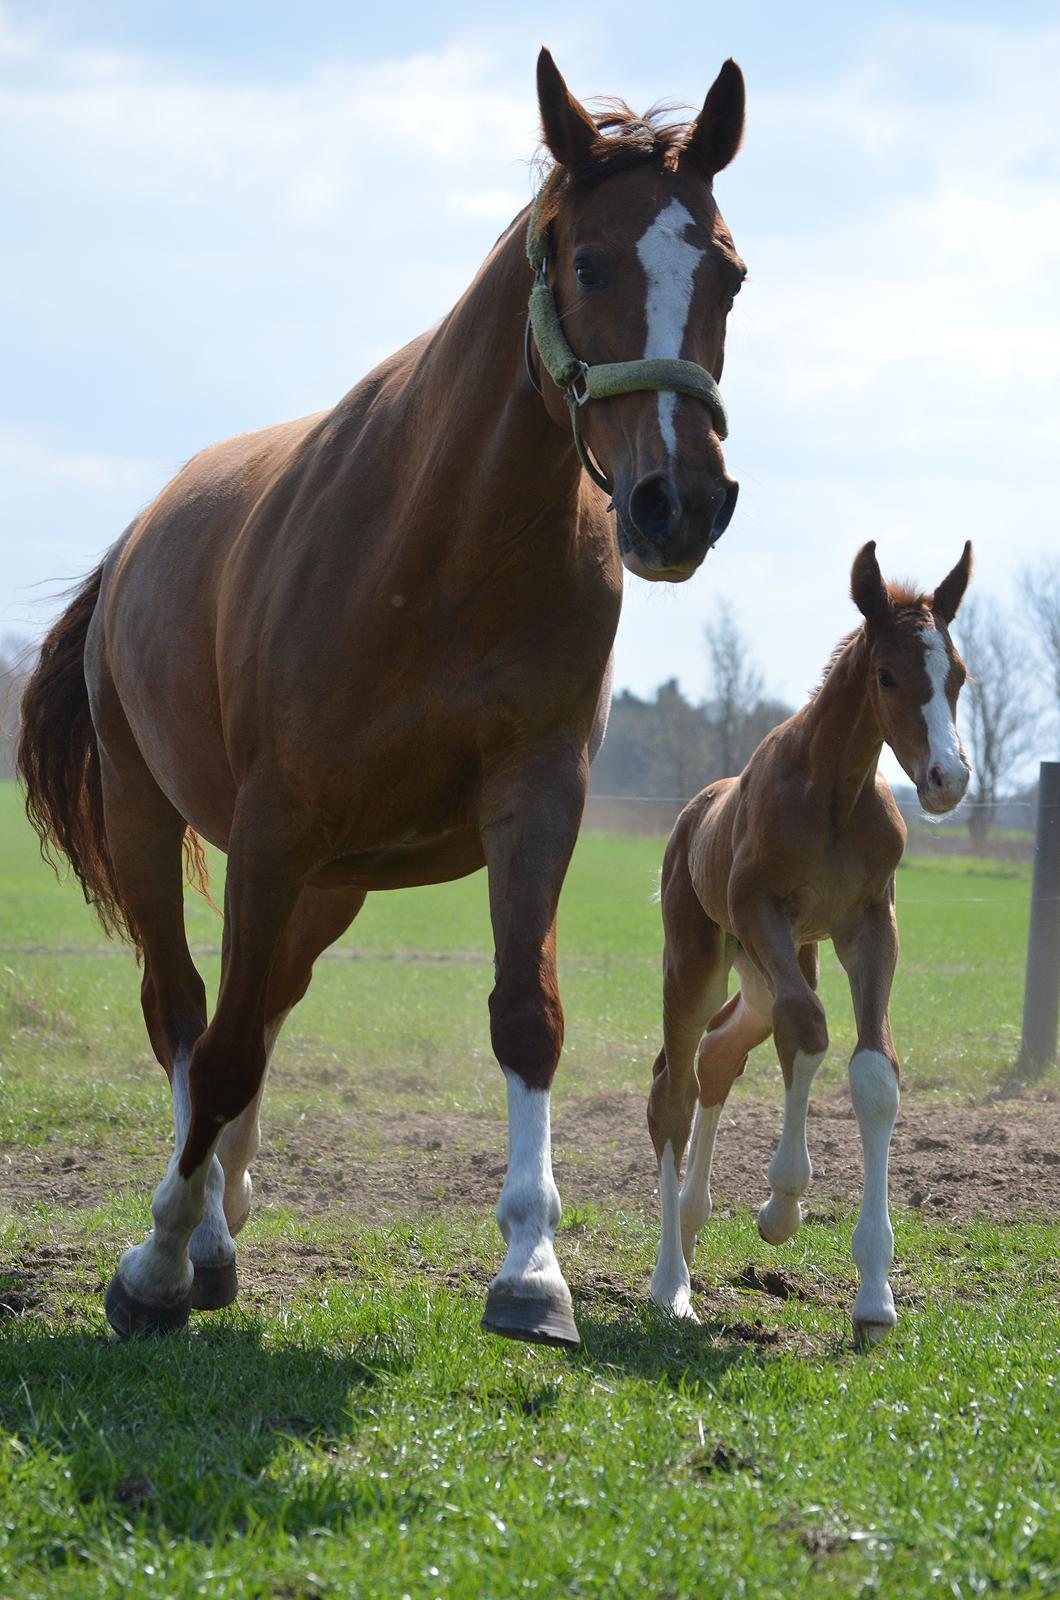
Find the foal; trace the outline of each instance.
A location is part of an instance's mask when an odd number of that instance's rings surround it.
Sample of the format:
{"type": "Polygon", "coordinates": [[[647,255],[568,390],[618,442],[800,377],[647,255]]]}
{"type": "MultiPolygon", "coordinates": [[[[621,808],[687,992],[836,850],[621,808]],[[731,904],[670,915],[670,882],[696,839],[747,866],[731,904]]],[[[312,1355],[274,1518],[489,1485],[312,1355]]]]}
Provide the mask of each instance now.
{"type": "Polygon", "coordinates": [[[681,813],[668,843],[661,877],[664,926],[664,1045],[656,1061],[647,1117],[659,1165],[662,1235],[650,1292],[661,1308],[693,1320],[689,1272],[698,1232],[711,1214],[710,1169],[721,1109],[752,1048],[773,1034],[784,1078],[785,1104],[781,1141],[769,1169],[770,1199],[759,1209],[758,1228],[767,1243],[782,1244],[800,1227],[800,1198],[813,1174],[805,1140],[808,1094],[829,1042],[824,1011],[816,994],[819,940],[829,937],[848,975],[859,1036],[848,1076],[863,1147],[865,1193],[852,1247],[861,1280],[853,1311],[855,1332],[860,1339],[880,1339],[897,1320],[887,1276],[894,1252],[887,1197],[888,1151],[899,1102],[899,1067],[887,1015],[896,958],[895,873],[905,845],[906,829],[877,763],[885,741],[913,781],[923,810],[940,816],[961,801],[971,774],[953,721],[965,670],[947,633],[970,579],[971,543],[932,596],[883,583],[872,541],[854,559],[851,593],[865,623],[837,647],[819,689],[805,707],[765,737],[740,775],[708,785],[681,813]],[[697,1097],[699,1101],[683,1185],[677,1183],[697,1097]],[[726,1002],[727,977],[735,965],[741,986],[726,1002]]]}

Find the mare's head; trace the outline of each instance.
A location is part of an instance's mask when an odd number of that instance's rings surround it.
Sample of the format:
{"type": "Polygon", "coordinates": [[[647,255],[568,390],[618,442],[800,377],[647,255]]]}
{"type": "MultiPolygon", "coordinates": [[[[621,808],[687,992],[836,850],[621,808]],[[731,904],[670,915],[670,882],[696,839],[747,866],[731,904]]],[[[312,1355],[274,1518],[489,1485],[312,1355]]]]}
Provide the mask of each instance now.
{"type": "MultiPolygon", "coordinates": [[[[545,143],[557,165],[548,181],[548,276],[569,346],[588,365],[675,357],[693,362],[721,380],[727,316],[746,272],[714,198],[713,177],[732,160],[741,141],[745,85],[735,63],[725,62],[694,125],[665,123],[657,113],[640,119],[621,103],[596,119],[570,94],[548,51],[538,61],[538,95],[545,143]]],[[[727,475],[713,411],[701,398],[670,392],[638,391],[590,401],[579,414],[585,440],[610,483],[617,519],[619,551],[627,568],[643,578],[675,582],[688,579],[731,520],[739,485],[727,475]]],[[[565,398],[546,376],[541,381],[550,415],[569,428],[565,398]]]]}
{"type": "Polygon", "coordinates": [[[883,582],[872,541],[862,548],[853,562],[851,596],[865,618],[865,635],[870,653],[870,691],[885,740],[914,784],[922,807],[932,815],[950,812],[964,796],[971,771],[955,725],[957,700],[967,672],[950,638],[949,628],[963,597],[972,570],[972,546],[967,541],[960,559],[932,595],[883,582]]]}

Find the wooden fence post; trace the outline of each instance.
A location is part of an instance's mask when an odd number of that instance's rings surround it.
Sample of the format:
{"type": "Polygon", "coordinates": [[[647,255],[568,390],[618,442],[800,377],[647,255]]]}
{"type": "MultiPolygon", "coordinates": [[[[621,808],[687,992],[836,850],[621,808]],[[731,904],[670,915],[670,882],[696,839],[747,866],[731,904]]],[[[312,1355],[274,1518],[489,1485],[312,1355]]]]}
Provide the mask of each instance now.
{"type": "Polygon", "coordinates": [[[1060,762],[1041,762],[1040,769],[1038,803],[1019,1072],[1024,1078],[1038,1074],[1055,1061],[1060,1013],[1060,762]]]}

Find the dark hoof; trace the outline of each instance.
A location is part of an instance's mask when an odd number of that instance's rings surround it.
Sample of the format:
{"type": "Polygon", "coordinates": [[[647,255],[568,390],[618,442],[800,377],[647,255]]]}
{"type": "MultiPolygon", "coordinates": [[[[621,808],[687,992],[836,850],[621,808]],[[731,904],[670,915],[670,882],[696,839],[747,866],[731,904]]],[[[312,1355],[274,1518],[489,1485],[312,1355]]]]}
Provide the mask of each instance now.
{"type": "Polygon", "coordinates": [[[493,1286],[488,1292],[485,1312],[481,1322],[482,1330],[505,1337],[561,1348],[578,1348],[581,1342],[569,1301],[557,1296],[540,1295],[532,1296],[517,1295],[506,1288],[493,1286]]]}
{"type": "Polygon", "coordinates": [[[139,1335],[159,1335],[175,1333],[185,1326],[188,1320],[192,1302],[191,1294],[169,1305],[153,1305],[130,1296],[117,1273],[109,1282],[105,1296],[105,1311],[112,1328],[123,1339],[139,1335]]]}
{"type": "Polygon", "coordinates": [[[236,1299],[239,1288],[235,1258],[230,1261],[218,1264],[194,1264],[194,1279],[191,1292],[191,1307],[197,1310],[215,1310],[230,1306],[236,1299]]]}

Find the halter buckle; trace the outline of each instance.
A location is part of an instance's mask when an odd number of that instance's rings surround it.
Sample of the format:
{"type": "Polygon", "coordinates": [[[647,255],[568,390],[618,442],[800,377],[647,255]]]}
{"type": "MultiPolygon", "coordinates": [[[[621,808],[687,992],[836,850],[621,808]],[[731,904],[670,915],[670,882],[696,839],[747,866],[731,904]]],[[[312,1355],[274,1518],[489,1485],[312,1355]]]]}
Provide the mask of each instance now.
{"type": "Polygon", "coordinates": [[[567,392],[568,397],[572,403],[576,404],[579,408],[584,406],[590,398],[588,382],[588,365],[584,360],[579,360],[580,372],[568,387],[567,392]],[[580,380],[583,386],[582,393],[578,392],[577,386],[580,380]]]}

